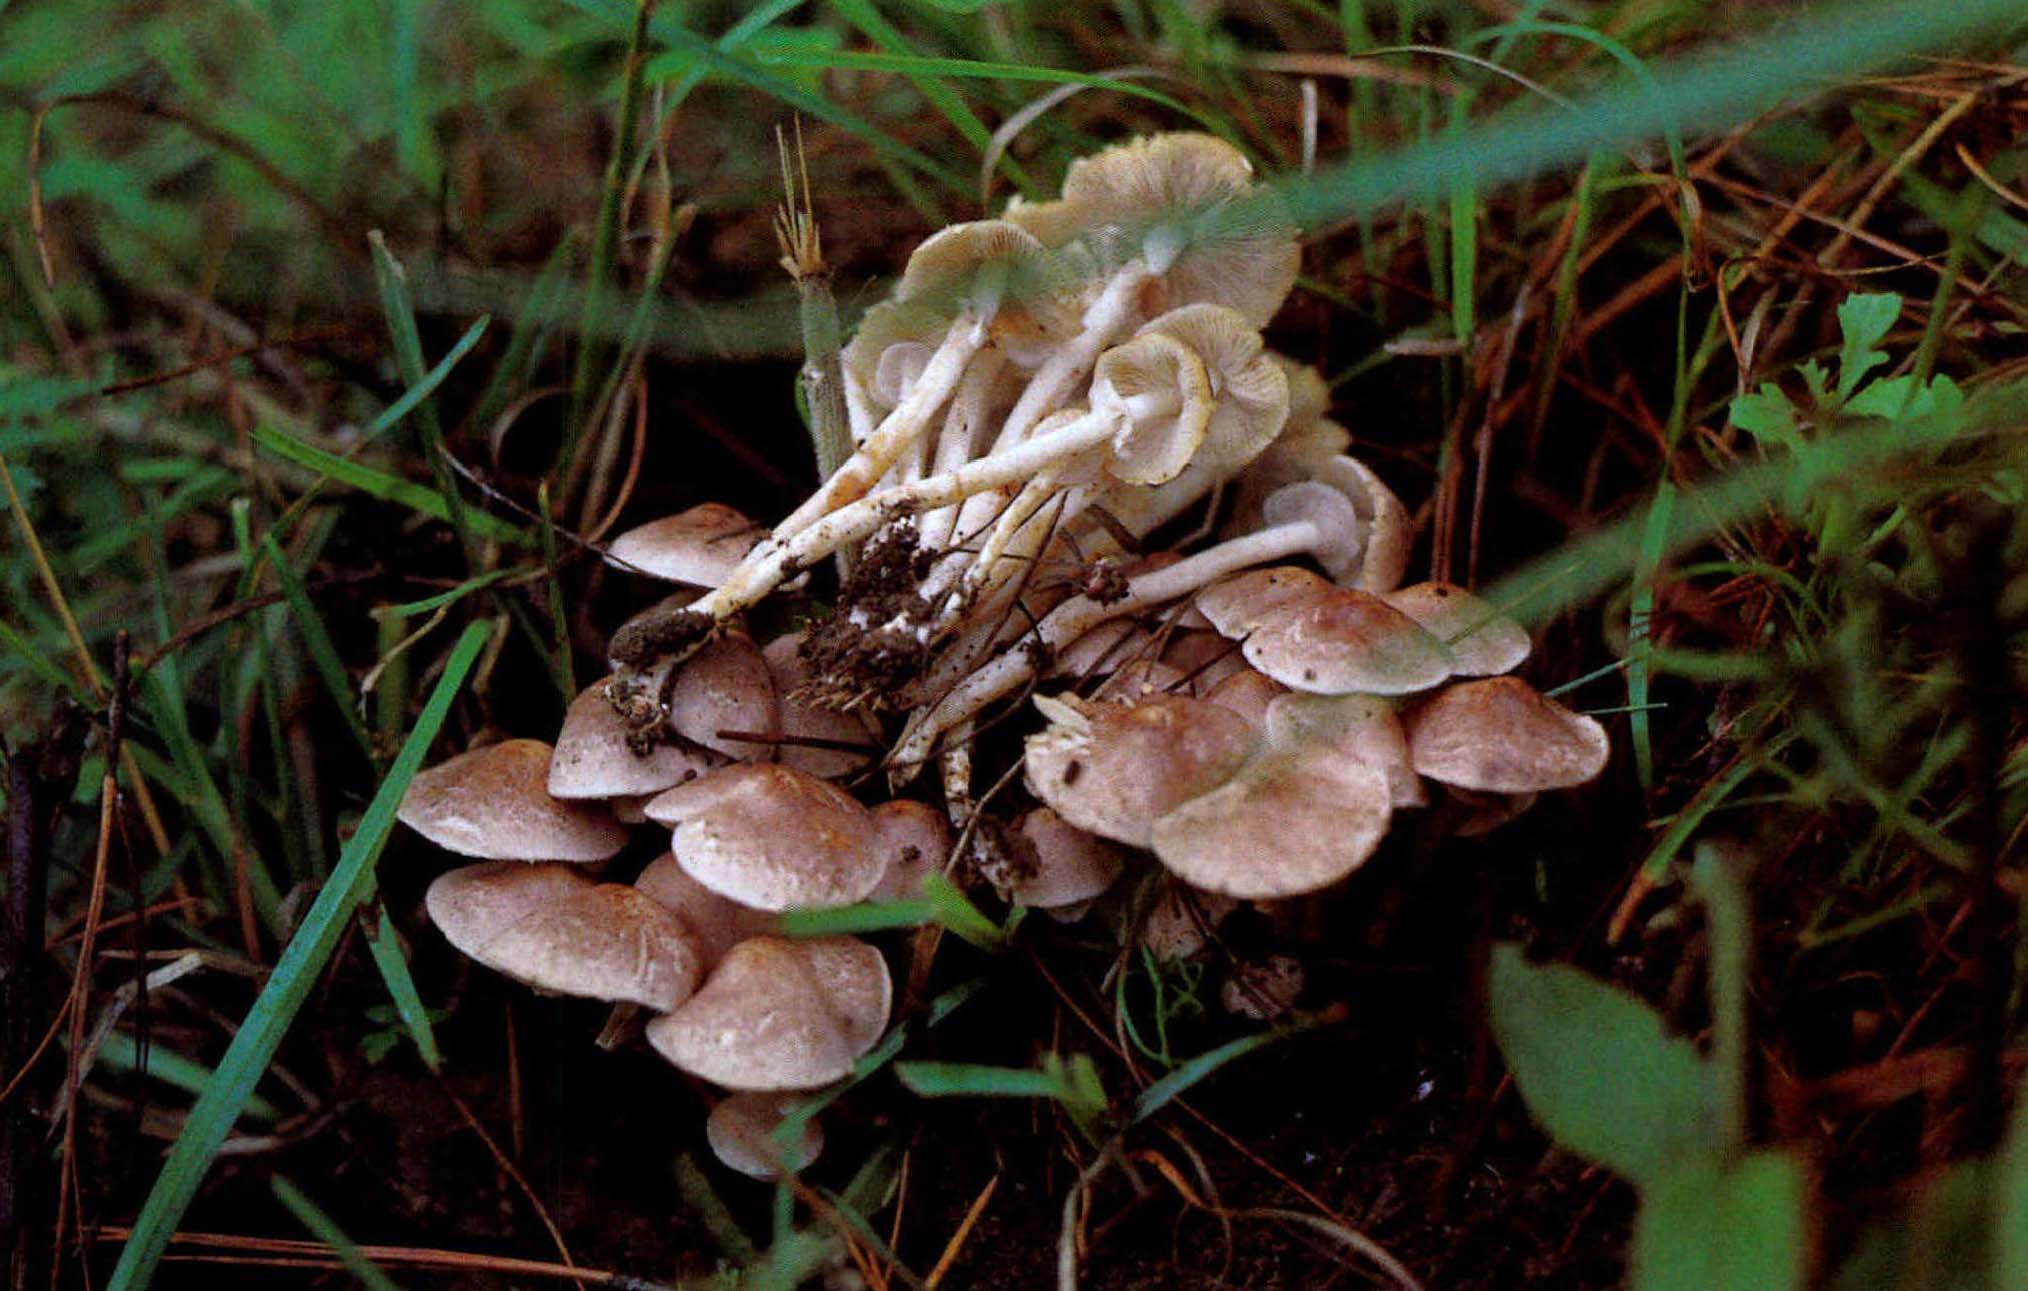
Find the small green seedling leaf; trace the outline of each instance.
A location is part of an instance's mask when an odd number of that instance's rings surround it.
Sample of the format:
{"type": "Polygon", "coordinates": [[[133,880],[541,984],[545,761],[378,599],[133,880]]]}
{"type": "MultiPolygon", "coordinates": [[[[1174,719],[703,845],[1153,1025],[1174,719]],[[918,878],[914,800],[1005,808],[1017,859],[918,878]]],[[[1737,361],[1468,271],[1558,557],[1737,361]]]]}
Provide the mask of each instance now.
{"type": "Polygon", "coordinates": [[[1901,297],[1891,293],[1850,295],[1839,307],[1837,313],[1843,340],[1841,349],[1837,396],[1841,403],[1848,399],[1871,370],[1889,360],[1886,351],[1875,348],[1899,318],[1902,308],[1901,297]]]}
{"type": "Polygon", "coordinates": [[[1687,1155],[1699,1154],[1717,1142],[1713,1079],[1691,1044],[1665,1035],[1660,1016],[1638,999],[1566,965],[1531,965],[1518,945],[1505,942],[1494,949],[1489,985],[1491,1023],[1506,1061],[1533,1115],[1561,1145],[1645,1186],[1687,1155]]]}
{"type": "Polygon", "coordinates": [[[1788,399],[1773,382],[1764,382],[1758,391],[1736,396],[1731,405],[1731,419],[1734,424],[1754,435],[1765,446],[1778,445],[1792,449],[1801,449],[1802,443],[1796,411],[1788,399]]]}
{"type": "Polygon", "coordinates": [[[1799,1160],[1787,1153],[1761,1152],[1728,1163],[1717,1156],[1691,1154],[1674,1161],[1667,1170],[1644,1184],[1632,1255],[1634,1291],[1785,1291],[1802,1286],[1808,1248],[1805,1179],[1799,1160]]]}

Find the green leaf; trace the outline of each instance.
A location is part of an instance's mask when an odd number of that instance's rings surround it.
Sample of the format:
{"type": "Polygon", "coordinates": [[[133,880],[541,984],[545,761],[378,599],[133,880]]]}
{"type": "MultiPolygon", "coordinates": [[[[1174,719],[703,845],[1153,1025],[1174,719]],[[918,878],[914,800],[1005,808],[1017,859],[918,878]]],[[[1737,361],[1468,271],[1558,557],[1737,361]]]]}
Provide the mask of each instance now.
{"type": "Polygon", "coordinates": [[[146,1287],[222,1142],[272,1060],[287,1029],[318,980],[354,912],[376,886],[373,867],[393,827],[396,810],[488,638],[489,626],[484,622],[469,624],[449,655],[443,673],[334,870],[279,959],[271,975],[193,1108],[140,1212],[108,1285],[110,1291],[138,1291],[146,1287]]]}
{"type": "MultiPolygon", "coordinates": [[[[448,521],[451,515],[443,494],[307,444],[275,428],[261,424],[253,430],[253,440],[268,451],[370,495],[396,503],[431,517],[448,521]]],[[[532,546],[529,535],[489,514],[476,511],[464,511],[464,520],[474,533],[520,547],[532,546]]]]}
{"type": "Polygon", "coordinates": [[[1603,1164],[1641,1185],[1664,1175],[1679,1159],[1706,1151],[1718,1142],[1712,1078],[1691,1043],[1666,1036],[1659,1015],[1638,999],[1566,965],[1532,966],[1515,943],[1503,943],[1494,949],[1489,982],[1491,1026],[1531,1113],[1563,1147],[1603,1164]]]}
{"type": "Polygon", "coordinates": [[[1900,297],[1891,293],[1853,294],[1838,307],[1837,314],[1843,339],[1840,355],[1838,398],[1841,402],[1849,398],[1867,373],[1873,368],[1887,361],[1888,355],[1875,347],[1887,334],[1900,315],[1903,304],[1900,297]]]}
{"type": "Polygon", "coordinates": [[[1796,410],[1779,388],[1771,382],[1764,382],[1758,391],[1740,395],[1733,400],[1730,409],[1732,423],[1754,435],[1765,446],[1779,445],[1793,449],[1801,445],[1796,410]]]}
{"type": "Polygon", "coordinates": [[[1729,1163],[1712,1156],[1690,1154],[1673,1163],[1666,1172],[1644,1185],[1632,1250],[1633,1286],[1636,1291],[1781,1291],[1802,1286],[1808,1249],[1805,1178],[1801,1163],[1790,1154],[1763,1151],[1729,1163]]]}

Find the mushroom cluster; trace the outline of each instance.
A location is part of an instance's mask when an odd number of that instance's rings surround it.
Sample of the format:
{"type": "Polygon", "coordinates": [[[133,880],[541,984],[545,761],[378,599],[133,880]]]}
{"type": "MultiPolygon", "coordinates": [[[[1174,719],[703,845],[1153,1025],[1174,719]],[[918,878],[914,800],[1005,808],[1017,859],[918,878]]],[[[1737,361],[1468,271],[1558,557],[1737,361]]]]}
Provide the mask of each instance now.
{"type": "MultiPolygon", "coordinates": [[[[1407,509],[1349,449],[1320,377],[1266,348],[1260,331],[1295,282],[1295,230],[1236,149],[1204,134],[1164,134],[1075,163],[1058,198],[941,231],[917,248],[891,298],[868,312],[841,358],[854,453],[771,531],[715,503],[625,533],[607,551],[615,566],[688,587],[613,634],[613,672],[572,703],[554,745],[509,739],[418,774],[400,817],[440,846],[480,862],[442,875],[427,892],[430,917],[466,955],[534,987],[653,1012],[644,1037],[668,1062],[723,1090],[706,1130],[723,1162],[757,1176],[801,1167],[817,1150],[809,1118],[777,1131],[797,1094],[843,1078],[887,1026],[892,985],[882,951],[854,938],[787,939],[779,912],[917,897],[931,872],[991,886],[1003,900],[1076,920],[1148,851],[1174,876],[1130,931],[1160,960],[1197,955],[1240,902],[1278,899],[1331,886],[1374,853],[1398,811],[1442,798],[1459,833],[1494,828],[1540,792],[1596,777],[1609,753],[1604,730],[1510,675],[1530,651],[1525,630],[1462,588],[1438,582],[1401,587],[1413,534],[1407,509]],[[1029,692],[1046,721],[1022,752],[1031,807],[996,819],[973,796],[976,718],[1029,692]],[[836,557],[842,577],[802,632],[757,643],[744,612],[836,557]],[[669,849],[627,885],[598,879],[639,824],[668,830],[669,849]],[[940,757],[942,806],[870,792],[876,772],[898,790],[940,757]],[[1206,521],[1169,551],[1144,550],[1195,513],[1206,521]]],[[[1230,975],[1225,996],[1234,1012],[1270,1018],[1301,992],[1301,964],[1282,955],[1230,975]]]]}

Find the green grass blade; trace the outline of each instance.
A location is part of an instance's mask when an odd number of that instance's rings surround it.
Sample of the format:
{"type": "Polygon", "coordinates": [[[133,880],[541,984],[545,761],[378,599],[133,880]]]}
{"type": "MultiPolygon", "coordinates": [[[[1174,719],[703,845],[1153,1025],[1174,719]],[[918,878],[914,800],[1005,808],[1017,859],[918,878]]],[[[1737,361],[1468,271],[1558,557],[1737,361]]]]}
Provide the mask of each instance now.
{"type": "Polygon", "coordinates": [[[313,664],[368,760],[378,770],[379,762],[371,737],[355,703],[350,680],[333,642],[305,589],[273,535],[270,531],[261,540],[279,585],[294,616],[313,664]]]}
{"type": "Polygon", "coordinates": [[[369,612],[379,619],[403,619],[420,614],[429,613],[458,601],[469,595],[505,578],[515,571],[508,569],[496,569],[466,580],[447,590],[419,600],[392,606],[378,607],[369,612]]]}
{"type": "MultiPolygon", "coordinates": [[[[424,355],[409,296],[404,269],[389,250],[381,233],[377,229],[369,234],[377,287],[391,336],[397,372],[411,388],[422,385],[428,375],[424,355]]],[[[436,406],[426,397],[415,405],[416,444],[428,463],[437,489],[445,505],[444,515],[469,553],[473,548],[463,503],[452,475],[436,406]]]]}
{"type": "Polygon", "coordinates": [[[1304,1018],[1291,1025],[1237,1038],[1186,1061],[1142,1090],[1133,1103],[1131,1118],[1134,1124],[1144,1120],[1178,1097],[1234,1060],[1281,1040],[1311,1029],[1330,1019],[1323,1015],[1304,1018]]]}
{"type": "Polygon", "coordinates": [[[398,423],[412,412],[437,389],[455,366],[482,338],[490,323],[490,316],[481,316],[464,334],[443,359],[366,427],[362,437],[371,440],[398,423]]]}
{"type": "Polygon", "coordinates": [[[825,909],[802,909],[786,911],[779,918],[784,935],[794,938],[806,938],[865,933],[920,926],[937,918],[937,906],[928,897],[882,902],[871,902],[825,909]]]}
{"type": "Polygon", "coordinates": [[[399,1017],[412,1039],[425,1066],[433,1073],[441,1071],[442,1057],[428,1012],[416,987],[398,936],[382,912],[377,909],[362,916],[361,922],[372,959],[378,969],[399,1017]]]}
{"type": "Polygon", "coordinates": [[[368,1291],[399,1291],[398,1286],[364,1254],[336,1224],[286,1177],[278,1175],[271,1180],[272,1192],[311,1235],[331,1249],[354,1279],[368,1291]]]}
{"type": "MultiPolygon", "coordinates": [[[[113,1031],[103,1037],[95,1050],[97,1061],[115,1070],[136,1071],[190,1094],[201,1095],[215,1075],[210,1069],[158,1044],[150,1046],[144,1063],[134,1039],[125,1032],[113,1031]]],[[[249,1093],[240,1112],[247,1119],[271,1123],[282,1120],[282,1111],[258,1093],[249,1093]]]]}
{"type": "Polygon", "coordinates": [[[580,240],[574,228],[565,233],[522,300],[507,348],[496,364],[467,424],[486,434],[495,418],[523,383],[539,341],[553,325],[567,297],[567,275],[580,240]]]}
{"type": "Polygon", "coordinates": [[[926,1097],[1040,1097],[1063,1099],[1068,1092],[1061,1074],[1045,1070],[1003,1067],[985,1064],[919,1061],[895,1063],[895,1075],[910,1091],[926,1097]]]}
{"type": "Polygon", "coordinates": [[[192,1110],[138,1216],[108,1285],[110,1291],[138,1291],[147,1285],[222,1142],[273,1057],[287,1029],[320,976],[349,919],[374,888],[373,865],[392,830],[396,808],[475,663],[489,631],[484,623],[468,625],[450,654],[443,673],[334,870],[280,958],[208,1085],[192,1110]]]}
{"type": "MultiPolygon", "coordinates": [[[[254,442],[272,453],[374,497],[390,501],[442,521],[450,521],[451,513],[443,494],[307,444],[275,428],[263,425],[253,429],[254,442]]],[[[535,543],[525,532],[484,512],[468,512],[464,517],[472,533],[519,547],[532,547],[535,543]]]]}
{"type": "Polygon", "coordinates": [[[1077,85],[1109,90],[1159,104],[1222,133],[1222,123],[1161,92],[1136,83],[1106,76],[1044,66],[892,53],[839,51],[808,51],[787,49],[767,51],[755,57],[762,66],[803,69],[845,69],[896,72],[912,78],[936,76],[1077,85]]]}

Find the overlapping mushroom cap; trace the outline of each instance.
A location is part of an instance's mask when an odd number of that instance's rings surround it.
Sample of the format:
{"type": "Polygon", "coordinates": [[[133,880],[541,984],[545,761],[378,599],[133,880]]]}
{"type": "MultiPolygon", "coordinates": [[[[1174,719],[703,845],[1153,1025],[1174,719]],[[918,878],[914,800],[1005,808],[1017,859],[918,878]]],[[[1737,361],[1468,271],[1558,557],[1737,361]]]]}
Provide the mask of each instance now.
{"type": "Polygon", "coordinates": [[[628,838],[627,829],[598,806],[554,798],[547,789],[552,748],[541,741],[516,739],[471,750],[416,773],[397,810],[397,818],[439,846],[462,855],[491,860],[597,862],[619,853],[628,838]]]}
{"type": "Polygon", "coordinates": [[[568,708],[548,765],[546,785],[548,794],[562,799],[636,797],[660,792],[712,768],[716,761],[673,742],[657,742],[644,754],[634,751],[625,722],[607,694],[603,680],[583,690],[568,708]]]}
{"type": "Polygon", "coordinates": [[[493,862],[451,870],[434,881],[424,897],[429,915],[449,941],[466,955],[512,978],[546,991],[670,1010],[689,998],[703,972],[696,939],[677,916],[628,885],[593,883],[568,865],[493,862]]]}
{"type": "Polygon", "coordinates": [[[851,938],[827,938],[797,942],[764,936],[746,941],[734,948],[686,1003],[647,1026],[648,1041],[664,1058],[687,1072],[733,1090],[790,1090],[815,1088],[848,1075],[855,1060],[872,1046],[886,1026],[893,987],[884,959],[875,948],[851,938]]]}
{"type": "Polygon", "coordinates": [[[1130,707],[1037,697],[1037,705],[1051,720],[1047,729],[1027,738],[1025,779],[1032,792],[1071,824],[1106,838],[1142,847],[1149,846],[1153,821],[1171,809],[1223,783],[1244,762],[1258,740],[1254,726],[1229,709],[1187,697],[1158,694],[1130,707]]]}
{"type": "Polygon", "coordinates": [[[734,508],[715,502],[707,502],[616,536],[606,549],[611,559],[656,578],[702,587],[716,587],[767,532],[734,508]]]}
{"type": "Polygon", "coordinates": [[[1442,582],[1423,582],[1381,594],[1384,601],[1413,619],[1445,643],[1451,652],[1454,672],[1466,676],[1487,676],[1510,672],[1525,660],[1532,646],[1528,634],[1519,624],[1458,585],[1442,582]]]}
{"type": "Polygon", "coordinates": [[[848,905],[865,899],[881,881],[887,864],[875,845],[875,831],[869,811],[849,795],[817,777],[775,764],[748,763],[722,768],[665,792],[647,804],[648,817],[674,829],[672,851],[685,871],[709,888],[744,905],[765,910],[848,905]]]}
{"type": "Polygon", "coordinates": [[[1611,746],[1603,727],[1593,718],[1570,712],[1517,677],[1503,676],[1452,685],[1412,711],[1407,722],[1409,744],[1415,770],[1431,779],[1470,790],[1515,794],[1569,787],[1593,780],[1605,769],[1611,746]]]}
{"type": "Polygon", "coordinates": [[[729,1168],[756,1180],[771,1180],[809,1167],[823,1150],[823,1133],[815,1117],[804,1117],[798,1131],[786,1146],[777,1142],[774,1135],[798,1100],[778,1093],[749,1091],[730,1094],[713,1106],[706,1120],[706,1139],[715,1157],[729,1168]]]}

